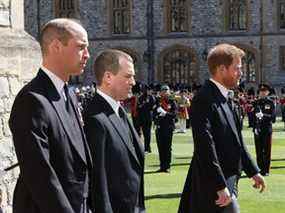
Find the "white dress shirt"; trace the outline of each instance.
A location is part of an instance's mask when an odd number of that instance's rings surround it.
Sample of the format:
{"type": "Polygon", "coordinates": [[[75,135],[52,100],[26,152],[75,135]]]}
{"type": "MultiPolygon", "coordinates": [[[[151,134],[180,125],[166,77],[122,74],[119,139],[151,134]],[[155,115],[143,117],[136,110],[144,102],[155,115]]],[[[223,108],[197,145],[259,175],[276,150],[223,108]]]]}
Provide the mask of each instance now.
{"type": "Polygon", "coordinates": [[[41,70],[42,69],[44,73],[46,73],[56,88],[56,89],[60,95],[64,98],[65,102],[67,100],[65,95],[63,87],[64,87],[65,83],[65,82],[52,72],[48,70],[48,69],[43,66],[41,66],[41,70]]]}
{"type": "Polygon", "coordinates": [[[98,89],[97,88],[97,93],[103,97],[109,104],[117,115],[117,116],[121,117],[119,115],[119,107],[121,106],[120,102],[115,100],[111,97],[98,89]]]}

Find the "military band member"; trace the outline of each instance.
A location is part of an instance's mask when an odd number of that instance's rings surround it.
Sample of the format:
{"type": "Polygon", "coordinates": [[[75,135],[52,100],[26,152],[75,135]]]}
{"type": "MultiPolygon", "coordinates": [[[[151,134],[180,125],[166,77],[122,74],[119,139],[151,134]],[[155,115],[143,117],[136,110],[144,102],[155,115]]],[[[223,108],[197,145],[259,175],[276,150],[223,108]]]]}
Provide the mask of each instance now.
{"type": "Polygon", "coordinates": [[[151,152],[150,141],[151,143],[151,131],[153,116],[153,108],[155,104],[155,99],[153,95],[151,94],[151,90],[149,86],[145,86],[143,90],[143,92],[138,99],[137,107],[138,117],[140,125],[143,135],[144,138],[145,152],[151,152]]]}
{"type": "Polygon", "coordinates": [[[156,126],[156,132],[155,130],[156,136],[158,149],[160,162],[160,168],[157,172],[169,172],[170,170],[172,142],[173,132],[175,128],[175,122],[177,107],[175,102],[170,97],[170,88],[166,85],[162,85],[160,93],[160,97],[157,98],[157,102],[154,111],[154,119],[156,126]]]}
{"type": "Polygon", "coordinates": [[[281,98],[280,96],[279,101],[281,109],[282,116],[282,120],[284,123],[284,128],[285,126],[285,87],[282,87],[281,90],[281,98]]]}
{"type": "Polygon", "coordinates": [[[189,106],[190,108],[190,102],[188,97],[187,96],[187,90],[183,89],[182,91],[181,89],[180,95],[177,99],[178,111],[179,129],[178,132],[181,133],[186,133],[186,120],[189,119],[188,108],[189,106]]]}
{"type": "Polygon", "coordinates": [[[269,86],[265,84],[260,86],[259,93],[259,98],[253,103],[254,115],[254,124],[253,128],[256,152],[257,163],[261,171],[260,173],[264,176],[268,176],[270,169],[271,154],[272,138],[272,123],[274,123],[276,118],[275,107],[274,101],[269,97],[269,86]]]}

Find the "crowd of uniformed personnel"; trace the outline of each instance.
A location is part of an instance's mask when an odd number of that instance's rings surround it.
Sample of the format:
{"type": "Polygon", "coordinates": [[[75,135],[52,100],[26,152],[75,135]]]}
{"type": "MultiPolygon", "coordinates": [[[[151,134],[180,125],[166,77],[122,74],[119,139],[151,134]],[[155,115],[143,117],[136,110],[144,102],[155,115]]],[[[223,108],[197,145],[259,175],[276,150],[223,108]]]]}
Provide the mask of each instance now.
{"type": "MultiPolygon", "coordinates": [[[[130,113],[135,128],[144,141],[146,154],[151,152],[151,130],[155,129],[156,140],[159,154],[160,166],[159,172],[170,172],[172,143],[173,133],[186,133],[186,129],[191,128],[191,101],[196,92],[200,87],[200,85],[195,85],[192,87],[184,86],[170,86],[166,84],[148,85],[138,83],[133,89],[132,95],[123,103],[125,107],[130,113]]],[[[252,87],[246,90],[242,88],[236,89],[233,94],[233,100],[241,115],[240,120],[242,126],[246,125],[253,130],[254,139],[256,151],[257,164],[261,170],[261,174],[265,176],[269,175],[270,168],[272,137],[272,125],[276,120],[276,108],[280,106],[282,120],[285,124],[285,87],[281,88],[280,94],[278,97],[273,88],[266,84],[260,84],[256,90],[252,87]],[[248,124],[244,124],[244,119],[247,115],[248,124]]],[[[95,91],[94,86],[88,87],[74,88],[82,108],[95,91]]]]}

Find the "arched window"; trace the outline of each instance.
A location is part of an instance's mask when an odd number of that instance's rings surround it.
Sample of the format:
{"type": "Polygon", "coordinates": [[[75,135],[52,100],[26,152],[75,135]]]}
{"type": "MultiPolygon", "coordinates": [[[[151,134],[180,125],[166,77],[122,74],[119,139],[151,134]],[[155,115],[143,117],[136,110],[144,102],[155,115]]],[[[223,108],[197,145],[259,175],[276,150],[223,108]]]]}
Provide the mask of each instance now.
{"type": "Polygon", "coordinates": [[[191,50],[184,48],[177,48],[171,50],[167,52],[162,56],[161,75],[162,73],[160,81],[174,84],[190,84],[197,81],[197,61],[195,56],[191,50]]]}
{"type": "Polygon", "coordinates": [[[227,14],[228,20],[228,29],[231,31],[246,30],[247,28],[247,0],[229,0],[228,5],[228,16],[227,14]]]}
{"type": "Polygon", "coordinates": [[[283,72],[285,69],[285,46],[280,46],[280,67],[283,72]]]}
{"type": "Polygon", "coordinates": [[[168,31],[171,32],[187,32],[189,29],[189,24],[188,20],[189,16],[189,0],[168,0],[168,5],[167,3],[168,9],[167,13],[168,21],[167,19],[168,31]]]}
{"type": "Polygon", "coordinates": [[[256,66],[257,66],[255,54],[247,50],[244,50],[246,54],[242,61],[243,66],[243,80],[246,82],[256,82],[257,80],[257,75],[256,77],[257,70],[256,66]]]}
{"type": "Polygon", "coordinates": [[[55,17],[64,18],[78,18],[79,14],[79,9],[77,0],[56,0],[55,3],[55,17]]]}
{"type": "Polygon", "coordinates": [[[131,29],[131,1],[129,0],[111,0],[111,4],[112,12],[111,16],[112,24],[112,33],[115,34],[126,34],[130,33],[131,29]]]}
{"type": "Polygon", "coordinates": [[[285,29],[285,0],[280,0],[279,3],[279,8],[278,6],[279,10],[279,14],[278,12],[279,18],[279,28],[281,29],[285,29]]]}

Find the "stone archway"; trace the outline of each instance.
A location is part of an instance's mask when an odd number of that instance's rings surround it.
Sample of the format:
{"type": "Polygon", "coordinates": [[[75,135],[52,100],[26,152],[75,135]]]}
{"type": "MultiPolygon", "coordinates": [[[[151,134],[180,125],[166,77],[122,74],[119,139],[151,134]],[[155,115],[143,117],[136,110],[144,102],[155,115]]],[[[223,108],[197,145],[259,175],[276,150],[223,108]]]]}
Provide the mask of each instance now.
{"type": "Polygon", "coordinates": [[[191,48],[185,46],[179,45],[174,46],[166,49],[162,51],[159,57],[159,67],[158,71],[157,76],[158,81],[166,83],[175,84],[191,84],[198,81],[198,62],[197,57],[195,51],[191,48]]]}

